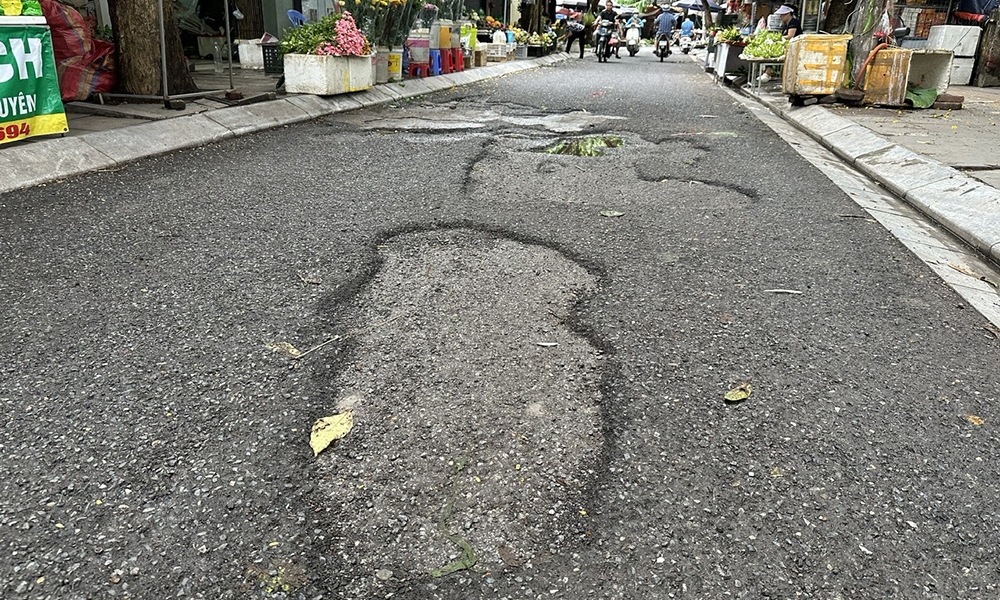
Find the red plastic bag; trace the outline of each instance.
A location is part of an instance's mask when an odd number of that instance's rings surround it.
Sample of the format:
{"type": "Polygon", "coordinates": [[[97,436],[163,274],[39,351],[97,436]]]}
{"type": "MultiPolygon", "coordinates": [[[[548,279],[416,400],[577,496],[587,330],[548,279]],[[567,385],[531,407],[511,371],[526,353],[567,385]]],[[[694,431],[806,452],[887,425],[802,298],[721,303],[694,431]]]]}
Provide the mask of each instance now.
{"type": "Polygon", "coordinates": [[[85,100],[93,94],[112,91],[116,85],[115,48],[113,44],[92,37],[90,28],[78,11],[54,0],[40,0],[43,14],[51,30],[51,35],[63,101],[85,100]]]}

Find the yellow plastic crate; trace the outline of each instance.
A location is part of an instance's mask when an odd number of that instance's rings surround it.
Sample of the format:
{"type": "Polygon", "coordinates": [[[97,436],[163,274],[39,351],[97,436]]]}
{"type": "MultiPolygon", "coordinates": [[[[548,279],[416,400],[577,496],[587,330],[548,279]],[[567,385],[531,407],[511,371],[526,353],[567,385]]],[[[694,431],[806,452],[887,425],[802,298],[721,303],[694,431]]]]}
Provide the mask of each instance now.
{"type": "Polygon", "coordinates": [[[886,48],[877,53],[867,67],[864,83],[865,94],[864,99],[865,103],[889,106],[902,106],[905,102],[909,70],[913,50],[901,48],[886,48]]]}
{"type": "Polygon", "coordinates": [[[841,86],[846,74],[848,42],[854,37],[848,34],[841,35],[805,34],[791,40],[788,45],[782,79],[782,88],[784,93],[798,95],[831,95],[841,86]]]}

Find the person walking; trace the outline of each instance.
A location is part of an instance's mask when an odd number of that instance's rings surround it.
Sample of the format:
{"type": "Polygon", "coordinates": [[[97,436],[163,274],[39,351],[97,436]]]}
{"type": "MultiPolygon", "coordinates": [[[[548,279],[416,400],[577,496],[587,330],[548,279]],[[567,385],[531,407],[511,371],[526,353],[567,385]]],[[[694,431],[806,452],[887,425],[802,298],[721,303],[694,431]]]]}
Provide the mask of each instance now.
{"type": "Polygon", "coordinates": [[[566,53],[570,53],[572,44],[575,39],[579,43],[579,58],[584,59],[585,31],[585,26],[582,22],[582,12],[572,12],[567,20],[566,29],[568,33],[566,49],[566,53]]]}

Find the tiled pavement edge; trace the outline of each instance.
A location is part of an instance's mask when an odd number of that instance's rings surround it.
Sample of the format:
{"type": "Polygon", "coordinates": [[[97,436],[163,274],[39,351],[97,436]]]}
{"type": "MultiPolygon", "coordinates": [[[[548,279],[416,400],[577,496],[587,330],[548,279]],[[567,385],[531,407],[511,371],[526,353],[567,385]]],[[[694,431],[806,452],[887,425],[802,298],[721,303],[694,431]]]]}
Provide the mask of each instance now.
{"type": "Polygon", "coordinates": [[[791,107],[784,95],[763,95],[754,97],[776,114],[791,123],[863,173],[938,222],[952,233],[996,262],[1000,262],[1000,191],[963,173],[887,140],[849,119],[833,114],[823,106],[791,107]]]}
{"type": "Polygon", "coordinates": [[[347,95],[327,97],[304,95],[287,96],[277,100],[244,106],[228,107],[193,115],[150,122],[72,137],[46,139],[27,145],[5,148],[0,154],[0,169],[9,174],[0,184],[0,193],[21,189],[170,152],[354,109],[384,104],[552,64],[570,58],[564,52],[538,58],[499,63],[451,74],[375,86],[368,90],[347,95]]]}

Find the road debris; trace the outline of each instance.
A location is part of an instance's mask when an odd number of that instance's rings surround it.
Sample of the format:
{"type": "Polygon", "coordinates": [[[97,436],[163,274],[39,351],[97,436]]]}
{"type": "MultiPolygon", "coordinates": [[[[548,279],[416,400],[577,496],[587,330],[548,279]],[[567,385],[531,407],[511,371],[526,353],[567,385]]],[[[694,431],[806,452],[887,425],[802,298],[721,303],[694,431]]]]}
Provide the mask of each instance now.
{"type": "Polygon", "coordinates": [[[283,353],[292,358],[298,359],[304,354],[296,348],[290,343],[281,341],[283,342],[276,342],[268,343],[266,347],[274,351],[283,353]]]}
{"type": "Polygon", "coordinates": [[[724,397],[725,401],[731,403],[735,403],[740,402],[748,398],[752,392],[752,386],[750,382],[744,382],[727,392],[724,397]]]}
{"type": "Polygon", "coordinates": [[[333,442],[344,437],[350,432],[353,427],[353,411],[349,411],[333,416],[320,418],[313,424],[310,437],[310,446],[314,452],[315,457],[333,442]]]}

